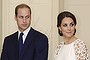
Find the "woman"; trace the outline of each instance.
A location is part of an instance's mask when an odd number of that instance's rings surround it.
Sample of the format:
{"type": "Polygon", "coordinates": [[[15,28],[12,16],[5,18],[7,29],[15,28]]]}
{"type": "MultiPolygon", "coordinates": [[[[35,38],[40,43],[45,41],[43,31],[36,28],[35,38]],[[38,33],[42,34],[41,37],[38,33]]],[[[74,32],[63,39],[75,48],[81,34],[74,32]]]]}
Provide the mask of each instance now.
{"type": "Polygon", "coordinates": [[[58,45],[56,50],[55,51],[55,57],[54,55],[55,59],[56,60],[88,60],[88,55],[87,48],[84,42],[76,37],[75,38],[76,28],[76,24],[77,24],[75,16],[71,13],[67,11],[63,11],[65,12],[61,12],[58,16],[57,21],[58,32],[60,36],[63,36],[63,40],[65,40],[58,45]]]}

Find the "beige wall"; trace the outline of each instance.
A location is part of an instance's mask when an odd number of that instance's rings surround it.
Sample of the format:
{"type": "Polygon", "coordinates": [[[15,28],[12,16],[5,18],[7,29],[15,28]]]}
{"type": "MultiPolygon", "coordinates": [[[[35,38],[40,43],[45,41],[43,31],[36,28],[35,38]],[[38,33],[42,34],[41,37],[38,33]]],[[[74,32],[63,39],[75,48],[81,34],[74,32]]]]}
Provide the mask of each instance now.
{"type": "Polygon", "coordinates": [[[0,1],[0,50],[1,52],[1,48],[2,38],[2,17],[1,8],[1,4],[2,6],[1,0],[0,1]]]}
{"type": "Polygon", "coordinates": [[[67,10],[72,12],[76,17],[78,22],[77,27],[77,32],[76,36],[82,40],[85,41],[86,44],[88,48],[89,52],[89,57],[90,55],[90,26],[89,28],[90,24],[90,0],[64,0],[64,10],[67,10]]]}

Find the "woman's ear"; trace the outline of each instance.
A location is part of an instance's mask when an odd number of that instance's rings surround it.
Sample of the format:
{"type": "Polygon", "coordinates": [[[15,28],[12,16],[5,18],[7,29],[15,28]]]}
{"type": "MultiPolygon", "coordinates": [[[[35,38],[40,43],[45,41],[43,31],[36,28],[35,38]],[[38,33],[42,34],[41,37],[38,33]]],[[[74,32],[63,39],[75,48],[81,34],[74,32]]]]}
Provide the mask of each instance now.
{"type": "Polygon", "coordinates": [[[61,31],[61,27],[59,25],[58,29],[61,31]]]}

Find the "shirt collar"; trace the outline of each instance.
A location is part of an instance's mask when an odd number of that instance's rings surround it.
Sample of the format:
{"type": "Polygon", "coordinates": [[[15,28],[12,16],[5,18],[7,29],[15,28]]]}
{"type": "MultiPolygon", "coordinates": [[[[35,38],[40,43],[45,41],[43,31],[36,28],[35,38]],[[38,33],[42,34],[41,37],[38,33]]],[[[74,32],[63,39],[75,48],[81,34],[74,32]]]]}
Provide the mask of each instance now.
{"type": "MultiPolygon", "coordinates": [[[[31,28],[32,27],[29,27],[23,32],[25,37],[26,36],[27,36],[28,33],[31,28]]],[[[18,36],[18,38],[21,32],[20,30],[17,31],[19,32],[18,36]]]]}

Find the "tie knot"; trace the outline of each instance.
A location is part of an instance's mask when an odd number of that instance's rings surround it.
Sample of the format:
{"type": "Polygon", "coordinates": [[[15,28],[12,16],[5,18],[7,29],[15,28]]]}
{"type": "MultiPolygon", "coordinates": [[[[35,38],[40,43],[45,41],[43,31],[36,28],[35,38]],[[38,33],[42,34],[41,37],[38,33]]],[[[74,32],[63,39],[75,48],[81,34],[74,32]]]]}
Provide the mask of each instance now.
{"type": "Polygon", "coordinates": [[[20,36],[23,36],[25,34],[22,32],[21,31],[20,36]]]}

